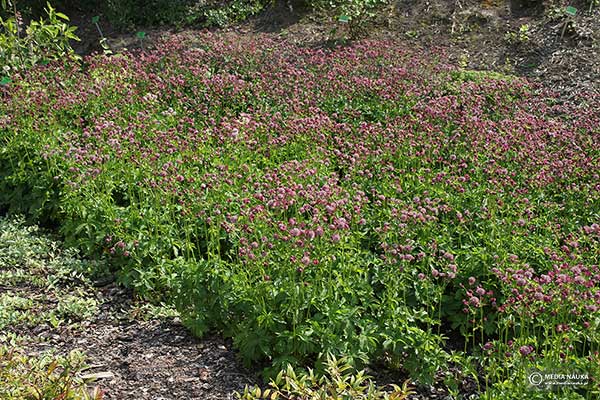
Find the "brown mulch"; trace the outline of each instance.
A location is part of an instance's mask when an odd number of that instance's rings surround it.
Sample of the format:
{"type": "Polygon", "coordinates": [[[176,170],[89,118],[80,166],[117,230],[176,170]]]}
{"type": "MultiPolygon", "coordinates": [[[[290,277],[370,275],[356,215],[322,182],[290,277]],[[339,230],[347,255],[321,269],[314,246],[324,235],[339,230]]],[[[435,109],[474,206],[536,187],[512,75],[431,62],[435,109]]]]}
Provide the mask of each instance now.
{"type": "Polygon", "coordinates": [[[200,339],[193,337],[177,318],[156,319],[147,321],[132,319],[132,294],[126,290],[110,285],[99,290],[98,299],[102,302],[98,315],[89,321],[83,321],[78,324],[54,329],[45,324],[33,328],[28,334],[36,339],[27,346],[28,354],[33,355],[52,350],[60,354],[66,354],[73,350],[80,350],[86,354],[89,366],[85,373],[103,375],[93,385],[103,389],[105,399],[138,399],[142,400],[199,399],[213,400],[220,399],[233,399],[234,391],[242,391],[246,385],[254,385],[259,379],[255,372],[247,370],[239,361],[229,343],[216,336],[210,336],[200,339]]]}

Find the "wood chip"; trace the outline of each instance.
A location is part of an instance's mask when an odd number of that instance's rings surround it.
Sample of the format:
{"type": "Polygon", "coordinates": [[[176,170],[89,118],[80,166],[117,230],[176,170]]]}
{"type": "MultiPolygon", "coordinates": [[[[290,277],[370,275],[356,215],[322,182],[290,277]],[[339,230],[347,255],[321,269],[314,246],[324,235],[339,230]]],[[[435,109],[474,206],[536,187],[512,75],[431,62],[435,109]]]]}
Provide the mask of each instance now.
{"type": "Polygon", "coordinates": [[[89,374],[82,375],[81,378],[85,380],[89,380],[106,379],[114,378],[114,374],[111,372],[107,371],[105,372],[101,372],[89,374]]]}

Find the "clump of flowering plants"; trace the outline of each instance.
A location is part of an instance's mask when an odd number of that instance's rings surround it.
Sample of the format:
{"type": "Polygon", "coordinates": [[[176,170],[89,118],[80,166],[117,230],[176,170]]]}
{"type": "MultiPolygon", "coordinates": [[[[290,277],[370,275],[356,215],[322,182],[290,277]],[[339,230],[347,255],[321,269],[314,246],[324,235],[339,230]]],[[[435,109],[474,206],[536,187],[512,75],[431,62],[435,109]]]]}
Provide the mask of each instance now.
{"type": "MultiPolygon", "coordinates": [[[[2,90],[0,126],[0,205],[57,225],[68,241],[91,254],[108,253],[123,282],[150,298],[166,297],[176,303],[189,327],[199,335],[215,329],[232,338],[246,361],[268,360],[275,366],[322,363],[322,353],[342,356],[358,367],[380,358],[424,382],[432,381],[456,357],[448,353],[447,337],[459,331],[464,340],[463,354],[480,365],[464,366],[494,369],[482,357],[493,348],[502,350],[495,364],[508,366],[517,350],[505,350],[510,342],[533,347],[532,354],[554,360],[574,360],[589,369],[598,346],[596,310],[598,306],[599,133],[598,99],[582,97],[578,103],[556,104],[551,94],[519,79],[459,71],[443,63],[441,53],[426,57],[393,42],[365,41],[337,49],[307,49],[262,35],[254,37],[207,33],[194,38],[169,37],[152,52],[86,59],[83,65],[45,66],[23,73],[2,90]]],[[[488,373],[489,388],[512,372],[488,373]]]]}

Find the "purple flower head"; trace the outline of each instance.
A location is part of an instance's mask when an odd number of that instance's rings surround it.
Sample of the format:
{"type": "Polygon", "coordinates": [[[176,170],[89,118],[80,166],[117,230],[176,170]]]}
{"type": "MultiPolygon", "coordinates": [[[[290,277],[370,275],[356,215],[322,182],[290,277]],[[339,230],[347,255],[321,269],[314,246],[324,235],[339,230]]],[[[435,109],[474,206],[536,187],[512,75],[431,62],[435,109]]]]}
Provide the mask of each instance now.
{"type": "Polygon", "coordinates": [[[534,350],[532,346],[524,345],[519,348],[519,351],[522,356],[526,356],[533,352],[533,350],[534,350]]]}

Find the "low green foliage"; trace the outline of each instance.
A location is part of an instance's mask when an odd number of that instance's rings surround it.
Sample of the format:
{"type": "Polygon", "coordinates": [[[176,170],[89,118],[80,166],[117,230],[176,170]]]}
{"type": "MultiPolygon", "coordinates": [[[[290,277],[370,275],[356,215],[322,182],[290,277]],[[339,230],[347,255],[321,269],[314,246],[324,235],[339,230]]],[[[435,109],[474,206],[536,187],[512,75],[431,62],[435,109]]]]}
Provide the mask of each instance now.
{"type": "Polygon", "coordinates": [[[34,327],[44,323],[56,327],[66,324],[75,325],[84,320],[93,317],[97,312],[98,304],[92,293],[90,277],[107,274],[103,263],[81,260],[74,249],[63,251],[57,243],[44,236],[39,234],[39,227],[25,225],[22,218],[10,219],[0,218],[0,281],[9,287],[21,288],[15,292],[8,291],[0,295],[0,329],[23,327],[34,327]]]}
{"type": "Polygon", "coordinates": [[[108,265],[102,260],[85,260],[80,257],[78,249],[70,248],[65,249],[61,247],[60,243],[43,234],[38,226],[25,224],[24,217],[18,217],[6,218],[0,217],[0,272],[4,283],[12,283],[25,282],[40,287],[47,287],[51,289],[68,288],[76,284],[90,285],[90,279],[101,278],[109,274],[108,265]]]}
{"type": "Polygon", "coordinates": [[[153,304],[144,302],[135,306],[131,308],[130,317],[133,319],[146,321],[151,320],[173,318],[179,317],[179,313],[177,311],[173,306],[162,303],[158,305],[153,304]]]}
{"type": "Polygon", "coordinates": [[[505,36],[505,40],[512,44],[522,44],[528,42],[530,38],[530,28],[529,24],[522,24],[517,31],[510,31],[506,32],[505,36]]]}
{"type": "Polygon", "coordinates": [[[0,399],[5,400],[56,400],[97,400],[102,398],[102,393],[96,389],[90,392],[85,382],[77,376],[85,367],[83,354],[75,350],[65,357],[48,352],[34,356],[23,349],[37,339],[29,330],[45,325],[49,328],[56,328],[62,325],[68,325],[72,328],[77,328],[79,322],[97,314],[97,302],[91,293],[91,286],[87,275],[90,270],[102,270],[101,264],[79,260],[74,250],[63,251],[56,242],[41,234],[36,226],[26,226],[22,218],[8,219],[0,217],[0,281],[3,289],[0,295],[0,399]]]}
{"type": "Polygon", "coordinates": [[[18,350],[13,347],[9,348],[0,344],[0,397],[4,400],[54,400],[58,399],[65,400],[99,400],[103,398],[101,390],[95,389],[91,393],[87,388],[85,382],[76,376],[85,366],[84,362],[85,356],[80,352],[74,351],[65,357],[58,356],[48,353],[36,357],[26,355],[22,350],[18,350]]]}
{"type": "Polygon", "coordinates": [[[406,381],[402,387],[395,385],[390,385],[389,390],[376,386],[369,376],[363,371],[356,372],[350,363],[344,358],[337,359],[328,354],[324,373],[318,375],[311,369],[306,372],[296,372],[290,364],[269,383],[270,388],[262,390],[258,387],[246,387],[243,393],[236,393],[237,398],[241,400],[284,400],[291,399],[314,400],[337,400],[341,399],[364,400],[404,400],[414,393],[406,381]]]}

